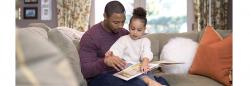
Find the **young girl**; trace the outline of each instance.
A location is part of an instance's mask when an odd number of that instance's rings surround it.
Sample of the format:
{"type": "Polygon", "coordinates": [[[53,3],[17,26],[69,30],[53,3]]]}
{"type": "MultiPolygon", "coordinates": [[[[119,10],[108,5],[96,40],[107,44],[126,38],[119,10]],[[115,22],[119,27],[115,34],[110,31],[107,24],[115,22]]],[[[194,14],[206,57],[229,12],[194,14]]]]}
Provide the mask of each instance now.
{"type": "MultiPolygon", "coordinates": [[[[145,72],[146,73],[149,71],[149,63],[152,59],[153,58],[153,54],[151,51],[151,44],[149,39],[144,37],[143,36],[145,32],[147,22],[146,15],[146,10],[140,7],[133,10],[133,15],[131,19],[130,18],[129,29],[130,34],[120,37],[111,47],[108,52],[106,52],[105,56],[117,56],[125,60],[128,64],[132,64],[141,63],[141,71],[145,72]]],[[[155,81],[153,77],[149,77],[153,75],[149,75],[151,73],[146,74],[144,74],[138,77],[141,79],[149,86],[161,86],[161,84],[155,81]]]]}

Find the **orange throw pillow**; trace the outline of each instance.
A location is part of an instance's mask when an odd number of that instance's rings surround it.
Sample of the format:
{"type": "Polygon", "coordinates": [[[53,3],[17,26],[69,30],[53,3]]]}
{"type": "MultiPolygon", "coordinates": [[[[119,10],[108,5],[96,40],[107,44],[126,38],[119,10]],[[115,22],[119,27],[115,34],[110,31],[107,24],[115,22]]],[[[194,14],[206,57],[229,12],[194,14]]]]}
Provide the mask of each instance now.
{"type": "Polygon", "coordinates": [[[219,41],[223,39],[215,30],[212,26],[206,26],[205,30],[199,43],[200,45],[203,44],[211,44],[219,41]]]}
{"type": "Polygon", "coordinates": [[[232,85],[230,83],[230,77],[229,79],[230,72],[232,68],[232,35],[229,36],[223,40],[217,43],[215,43],[209,46],[208,51],[212,53],[213,54],[208,54],[208,55],[212,60],[213,62],[210,63],[213,68],[212,67],[210,71],[207,71],[211,73],[210,77],[216,80],[217,80],[227,86],[228,86],[232,85]]]}
{"type": "Polygon", "coordinates": [[[192,64],[191,68],[189,69],[189,73],[192,74],[196,74],[206,76],[215,80],[227,86],[231,85],[229,81],[230,81],[229,76],[230,71],[232,67],[232,35],[230,35],[224,39],[222,40],[220,36],[218,34],[213,28],[209,27],[207,27],[204,33],[200,42],[200,44],[197,50],[196,55],[192,64]]]}

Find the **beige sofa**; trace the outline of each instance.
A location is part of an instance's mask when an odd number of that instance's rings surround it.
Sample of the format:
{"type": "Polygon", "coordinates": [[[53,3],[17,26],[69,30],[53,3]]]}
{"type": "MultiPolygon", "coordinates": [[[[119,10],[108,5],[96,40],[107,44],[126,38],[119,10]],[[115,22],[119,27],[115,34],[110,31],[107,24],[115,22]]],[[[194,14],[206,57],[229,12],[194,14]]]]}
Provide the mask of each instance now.
{"type": "MultiPolygon", "coordinates": [[[[66,31],[59,29],[52,29],[43,24],[34,24],[26,28],[17,28],[16,34],[17,38],[16,44],[20,46],[16,46],[17,53],[16,58],[17,58],[16,65],[17,65],[16,70],[16,86],[32,86],[36,85],[45,86],[87,86],[86,81],[82,75],[80,70],[79,57],[77,50],[80,38],[74,34],[70,34],[66,31]],[[21,59],[25,59],[24,61],[21,59]]],[[[156,75],[165,77],[171,86],[222,86],[221,84],[209,78],[202,76],[197,75],[181,74],[175,75],[177,74],[169,74],[158,72],[156,75]]],[[[159,58],[162,47],[167,43],[170,38],[177,37],[183,37],[190,38],[196,42],[200,37],[200,32],[187,32],[185,33],[164,33],[150,34],[146,36],[151,40],[152,46],[152,50],[154,54],[154,60],[158,60],[159,58]]],[[[218,31],[224,36],[231,31],[218,31]]]]}
{"type": "Polygon", "coordinates": [[[75,34],[76,31],[68,30],[65,28],[50,28],[43,24],[32,24],[28,27],[24,28],[18,28],[17,26],[16,33],[16,53],[17,51],[16,60],[16,86],[85,86],[87,85],[85,80],[81,73],[80,67],[79,58],[77,47],[80,39],[79,34],[75,34]]]}
{"type": "MultiPolygon", "coordinates": [[[[171,86],[223,86],[223,85],[207,77],[202,76],[198,75],[184,74],[177,74],[161,73],[162,72],[155,74],[161,76],[162,76],[167,80],[170,85],[171,86]]],[[[161,51],[164,46],[171,38],[178,37],[182,37],[191,39],[196,42],[199,42],[199,40],[201,36],[202,32],[186,32],[184,33],[162,33],[150,34],[145,37],[148,37],[151,41],[151,48],[154,55],[154,59],[152,60],[159,60],[160,58],[161,51]]],[[[231,33],[231,31],[227,30],[217,30],[222,36],[223,37],[227,36],[228,33],[231,33]]]]}

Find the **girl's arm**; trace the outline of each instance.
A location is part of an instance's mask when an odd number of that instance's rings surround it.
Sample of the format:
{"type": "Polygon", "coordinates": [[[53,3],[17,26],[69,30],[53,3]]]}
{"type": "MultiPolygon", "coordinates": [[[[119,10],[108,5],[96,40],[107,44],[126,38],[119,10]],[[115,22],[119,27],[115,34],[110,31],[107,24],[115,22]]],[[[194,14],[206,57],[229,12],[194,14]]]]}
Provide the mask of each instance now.
{"type": "Polygon", "coordinates": [[[141,71],[147,73],[150,69],[149,68],[149,64],[148,66],[149,62],[149,59],[146,57],[145,56],[142,60],[141,67],[141,71]]]}

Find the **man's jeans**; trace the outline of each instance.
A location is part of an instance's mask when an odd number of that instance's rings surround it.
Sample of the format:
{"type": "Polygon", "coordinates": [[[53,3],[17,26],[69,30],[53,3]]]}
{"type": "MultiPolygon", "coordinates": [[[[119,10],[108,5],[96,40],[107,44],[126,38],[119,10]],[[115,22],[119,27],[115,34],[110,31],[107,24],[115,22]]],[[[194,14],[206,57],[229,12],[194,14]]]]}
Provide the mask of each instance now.
{"type": "MultiPolygon", "coordinates": [[[[123,80],[118,78],[112,75],[116,72],[107,72],[99,75],[95,78],[89,81],[88,82],[88,86],[147,86],[141,79],[137,77],[132,79],[128,81],[123,80]]],[[[169,86],[167,82],[164,78],[160,77],[155,77],[155,80],[160,83],[164,85],[169,86]]]]}

